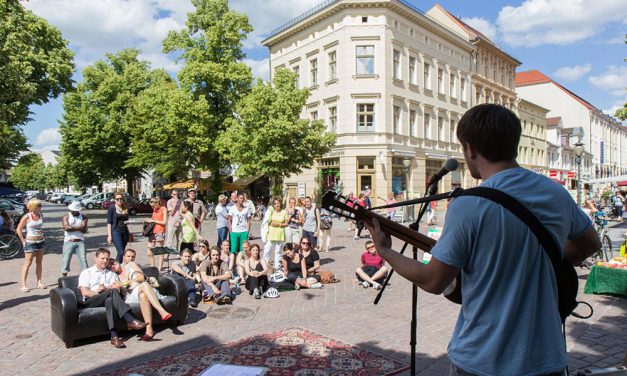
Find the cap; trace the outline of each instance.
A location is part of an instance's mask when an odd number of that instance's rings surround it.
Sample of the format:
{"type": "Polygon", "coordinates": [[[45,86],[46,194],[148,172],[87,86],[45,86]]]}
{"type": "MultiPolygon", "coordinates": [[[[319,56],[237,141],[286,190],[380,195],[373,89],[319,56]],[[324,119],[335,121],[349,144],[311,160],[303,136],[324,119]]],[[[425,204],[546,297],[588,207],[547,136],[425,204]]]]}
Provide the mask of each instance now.
{"type": "Polygon", "coordinates": [[[188,189],[187,193],[188,191],[188,193],[194,191],[192,192],[196,192],[196,189],[195,188],[192,188],[188,189]]]}

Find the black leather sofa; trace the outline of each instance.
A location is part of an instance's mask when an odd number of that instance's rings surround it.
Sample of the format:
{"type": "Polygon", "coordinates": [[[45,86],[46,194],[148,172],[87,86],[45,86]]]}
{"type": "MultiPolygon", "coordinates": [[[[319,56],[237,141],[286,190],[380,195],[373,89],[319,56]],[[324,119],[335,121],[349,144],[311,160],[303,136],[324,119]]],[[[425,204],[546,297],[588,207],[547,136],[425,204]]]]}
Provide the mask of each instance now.
{"type": "MultiPolygon", "coordinates": [[[[71,348],[75,340],[109,334],[106,316],[106,311],[104,307],[90,308],[85,307],[78,303],[81,296],[78,286],[78,276],[71,276],[58,279],[58,288],[52,289],[50,293],[51,311],[51,324],[52,330],[65,344],[66,348],[71,348]]],[[[160,285],[158,291],[166,297],[160,301],[164,307],[172,316],[167,323],[173,325],[183,325],[188,313],[188,293],[183,277],[172,275],[159,275],[155,267],[142,268],[147,276],[156,276],[160,285]]],[[[138,304],[131,304],[133,316],[144,321],[138,304]]],[[[126,322],[122,319],[117,319],[116,328],[121,331],[127,330],[126,322]]],[[[153,308],[153,325],[164,324],[157,312],[153,308]]]]}

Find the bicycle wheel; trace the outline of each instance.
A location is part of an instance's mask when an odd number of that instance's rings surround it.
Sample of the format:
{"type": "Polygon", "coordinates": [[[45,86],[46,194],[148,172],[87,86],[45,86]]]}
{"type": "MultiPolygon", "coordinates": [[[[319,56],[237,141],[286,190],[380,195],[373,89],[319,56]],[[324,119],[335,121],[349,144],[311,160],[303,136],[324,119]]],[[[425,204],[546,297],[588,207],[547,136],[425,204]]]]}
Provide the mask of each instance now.
{"type": "Polygon", "coordinates": [[[20,240],[14,232],[5,230],[0,230],[0,259],[9,259],[14,257],[21,251],[22,247],[20,240]]]}
{"type": "Polygon", "coordinates": [[[608,235],[603,235],[602,240],[602,249],[601,249],[603,257],[605,262],[610,261],[613,257],[613,255],[611,241],[608,235]]]}

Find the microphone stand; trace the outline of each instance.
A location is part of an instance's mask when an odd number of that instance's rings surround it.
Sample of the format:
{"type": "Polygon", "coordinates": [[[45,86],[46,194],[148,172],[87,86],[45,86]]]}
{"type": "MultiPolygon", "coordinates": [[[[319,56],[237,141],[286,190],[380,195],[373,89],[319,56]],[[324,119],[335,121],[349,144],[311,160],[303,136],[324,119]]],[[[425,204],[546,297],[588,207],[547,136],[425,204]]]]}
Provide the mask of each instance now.
{"type": "MultiPolygon", "coordinates": [[[[415,376],[416,372],[416,356],[417,334],[417,307],[418,287],[412,282],[412,314],[410,326],[410,349],[411,353],[410,364],[410,375],[415,376]]],[[[438,179],[429,186],[422,199],[412,200],[421,204],[418,216],[414,223],[410,224],[408,227],[417,232],[419,231],[419,223],[426,212],[427,206],[430,202],[443,198],[441,197],[435,197],[431,198],[430,196],[436,196],[437,191],[438,179]]],[[[375,306],[379,302],[386,287],[394,272],[394,269],[391,269],[374,301],[375,306]]],[[[412,258],[417,261],[418,248],[412,245],[412,258]]],[[[403,254],[409,244],[406,242],[399,254],[403,254]]],[[[449,193],[449,195],[453,195],[459,191],[455,190],[449,193]]]]}

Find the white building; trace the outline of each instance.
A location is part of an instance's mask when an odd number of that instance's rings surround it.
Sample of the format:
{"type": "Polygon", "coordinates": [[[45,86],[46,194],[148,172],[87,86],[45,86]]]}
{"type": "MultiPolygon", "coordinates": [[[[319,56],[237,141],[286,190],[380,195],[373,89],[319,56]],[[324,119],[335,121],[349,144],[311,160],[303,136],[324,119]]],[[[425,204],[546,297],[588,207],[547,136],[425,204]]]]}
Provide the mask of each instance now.
{"type": "Polygon", "coordinates": [[[473,105],[476,87],[483,93],[488,85],[491,93],[480,98],[511,106],[515,97],[513,89],[514,69],[519,63],[491,44],[485,46],[482,38],[463,30],[465,23],[458,24],[448,18],[440,8],[426,13],[401,0],[366,1],[360,0],[329,0],[273,31],[263,44],[269,48],[271,72],[281,67],[289,68],[298,74],[298,86],[310,88],[311,95],[301,116],[326,120],[329,131],[337,132],[337,145],[315,167],[285,181],[290,196],[302,193],[313,195],[341,182],[345,193],[363,191],[367,186],[374,190],[372,197],[387,197],[388,193],[405,191],[408,179],[410,195],[416,196],[424,192],[429,177],[439,170],[447,158],[457,158],[461,168],[445,177],[439,191],[444,191],[460,185],[469,187],[473,182],[463,162],[462,150],[455,137],[456,125],[463,113],[473,105]],[[475,62],[478,49],[484,49],[499,57],[496,75],[475,74],[476,69],[483,71],[483,62],[475,62]],[[481,76],[480,88],[474,84],[481,76]],[[404,163],[410,163],[406,171],[404,163]]]}
{"type": "MultiPolygon", "coordinates": [[[[619,121],[603,113],[597,108],[539,71],[533,71],[519,72],[516,76],[516,91],[520,97],[538,104],[550,110],[547,116],[553,118],[560,117],[562,126],[562,139],[559,144],[560,149],[558,157],[561,161],[561,173],[575,172],[576,168],[573,162],[575,158],[572,154],[571,147],[577,140],[579,133],[583,133],[581,140],[587,153],[583,160],[582,173],[584,179],[588,176],[595,178],[627,174],[627,130],[619,121]],[[568,130],[572,128],[581,129],[581,131],[568,130]]],[[[563,180],[565,176],[558,176],[557,179],[563,180]]]]}

